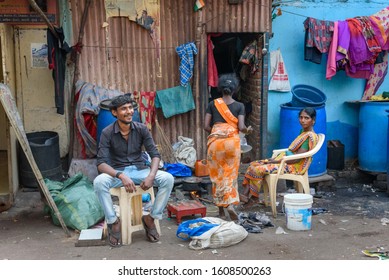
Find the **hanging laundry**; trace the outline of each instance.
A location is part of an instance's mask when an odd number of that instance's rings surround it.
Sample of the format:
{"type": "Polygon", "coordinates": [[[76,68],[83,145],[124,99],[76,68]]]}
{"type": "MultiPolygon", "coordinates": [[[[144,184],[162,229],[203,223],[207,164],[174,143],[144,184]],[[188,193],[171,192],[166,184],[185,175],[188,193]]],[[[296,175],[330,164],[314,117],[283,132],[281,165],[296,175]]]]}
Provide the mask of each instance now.
{"type": "Polygon", "coordinates": [[[364,92],[362,98],[362,100],[369,100],[371,96],[375,95],[378,89],[381,85],[383,82],[388,71],[388,54],[387,52],[383,52],[379,55],[383,57],[383,61],[380,63],[375,64],[374,69],[374,73],[370,75],[369,79],[367,81],[364,92]]]}
{"type": "Polygon", "coordinates": [[[208,72],[208,85],[212,87],[217,87],[218,85],[218,73],[217,66],[215,60],[213,51],[214,47],[213,43],[211,39],[211,37],[214,35],[208,34],[207,39],[207,52],[208,72]]]}
{"type": "Polygon", "coordinates": [[[66,61],[66,55],[73,49],[64,41],[65,37],[62,27],[59,28],[55,27],[54,28],[59,38],[55,37],[50,29],[47,29],[48,55],[49,69],[53,70],[52,75],[54,80],[55,88],[55,105],[57,109],[57,113],[63,115],[64,113],[64,85],[65,81],[66,61]]]}
{"type": "Polygon", "coordinates": [[[350,41],[348,49],[348,57],[349,59],[345,69],[348,76],[353,78],[357,78],[368,79],[374,71],[374,66],[373,64],[375,60],[374,55],[368,48],[365,37],[364,37],[361,24],[358,20],[354,19],[346,19],[348,26],[350,30],[350,41]]]}
{"type": "Polygon", "coordinates": [[[330,21],[319,20],[309,17],[304,21],[305,35],[305,41],[304,56],[305,60],[313,62],[317,64],[321,64],[321,58],[323,53],[327,53],[329,49],[333,34],[334,22],[330,21]]]}
{"type": "Polygon", "coordinates": [[[379,22],[380,26],[381,36],[383,36],[385,43],[382,47],[383,50],[389,50],[389,7],[387,7],[372,15],[372,17],[379,22]],[[387,38],[387,40],[384,39],[387,38]]]}
{"type": "Polygon", "coordinates": [[[175,115],[185,113],[191,110],[195,110],[195,105],[192,93],[191,87],[189,84],[187,87],[179,86],[162,90],[157,91],[157,97],[156,95],[155,106],[157,108],[162,108],[163,114],[165,118],[168,118],[175,115]]]}
{"type": "Polygon", "coordinates": [[[335,75],[337,71],[336,62],[336,57],[338,42],[338,22],[337,20],[334,24],[333,38],[329,49],[327,62],[326,73],[326,79],[329,80],[335,75]]]}
{"type": "Polygon", "coordinates": [[[186,86],[189,82],[193,75],[194,61],[194,57],[197,53],[197,49],[196,45],[192,42],[193,43],[189,43],[181,45],[176,48],[176,51],[179,56],[180,60],[181,58],[181,63],[179,67],[180,75],[180,83],[182,86],[186,86]]]}
{"type": "Polygon", "coordinates": [[[139,110],[141,121],[141,122],[147,126],[150,131],[152,128],[152,126],[155,122],[156,113],[155,110],[155,102],[156,94],[155,90],[150,92],[140,92],[139,95],[140,95],[139,102],[140,110],[139,110]]]}
{"type": "Polygon", "coordinates": [[[387,44],[387,36],[385,33],[385,31],[381,21],[375,17],[374,16],[370,16],[369,18],[374,34],[375,37],[378,43],[382,50],[388,50],[389,48],[389,44],[387,44]]]}
{"type": "Polygon", "coordinates": [[[338,21],[338,44],[336,56],[337,70],[344,70],[348,62],[348,50],[350,42],[350,38],[351,36],[347,21],[338,21]]]}
{"type": "Polygon", "coordinates": [[[251,66],[251,74],[253,74],[257,71],[259,70],[259,66],[260,58],[258,47],[257,40],[254,40],[246,46],[241,55],[239,62],[246,64],[251,66]]]}

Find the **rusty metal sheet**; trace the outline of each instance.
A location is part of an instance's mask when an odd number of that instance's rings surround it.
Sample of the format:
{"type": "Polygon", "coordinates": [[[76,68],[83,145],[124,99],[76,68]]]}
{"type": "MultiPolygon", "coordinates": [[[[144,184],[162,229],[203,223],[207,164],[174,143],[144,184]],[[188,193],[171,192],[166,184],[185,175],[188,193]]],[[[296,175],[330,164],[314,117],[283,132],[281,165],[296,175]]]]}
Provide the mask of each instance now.
{"type": "MultiPolygon", "coordinates": [[[[194,12],[194,1],[170,0],[160,0],[160,19],[161,41],[160,55],[161,75],[157,75],[159,69],[156,49],[148,31],[125,17],[105,18],[104,0],[97,0],[92,2],[85,28],[82,52],[80,56],[79,71],[79,79],[111,89],[117,89],[124,92],[143,91],[154,91],[178,86],[180,79],[178,70],[180,62],[175,50],[178,45],[194,41],[200,50],[196,58],[195,75],[192,79],[192,88],[196,106],[196,110],[183,114],[164,119],[161,112],[157,109],[158,120],[172,143],[176,142],[180,135],[194,139],[197,152],[200,158],[206,155],[206,132],[202,129],[203,118],[208,100],[207,88],[204,84],[206,71],[206,66],[199,62],[201,57],[206,57],[206,32],[270,32],[271,0],[249,0],[237,5],[230,5],[227,0],[218,0],[206,1],[206,6],[199,12],[194,12]]],[[[73,35],[77,38],[84,5],[84,1],[70,0],[73,24],[73,35]]]]}

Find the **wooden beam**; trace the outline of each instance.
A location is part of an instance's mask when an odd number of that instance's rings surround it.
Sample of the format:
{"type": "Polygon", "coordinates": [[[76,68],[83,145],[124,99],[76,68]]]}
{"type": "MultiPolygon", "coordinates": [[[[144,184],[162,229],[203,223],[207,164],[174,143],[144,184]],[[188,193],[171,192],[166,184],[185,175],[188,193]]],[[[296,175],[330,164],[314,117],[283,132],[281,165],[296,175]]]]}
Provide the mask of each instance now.
{"type": "Polygon", "coordinates": [[[48,27],[57,39],[59,39],[59,37],[54,27],[49,20],[42,10],[39,7],[34,0],[28,0],[28,1],[31,6],[42,18],[46,23],[48,27]]]}
{"type": "MultiPolygon", "coordinates": [[[[69,120],[70,118],[69,125],[69,131],[70,135],[69,146],[68,161],[68,165],[70,168],[73,155],[74,143],[75,139],[74,134],[74,124],[75,106],[74,102],[76,91],[76,83],[79,76],[79,66],[78,68],[80,54],[76,51],[73,51],[74,57],[72,60],[74,63],[74,69],[72,89],[70,97],[70,104],[69,115],[70,113],[69,120]]],[[[81,48],[88,13],[89,7],[91,3],[91,0],[86,0],[85,6],[82,17],[80,27],[77,45],[81,48]]]]}
{"type": "Polygon", "coordinates": [[[49,205],[54,211],[57,217],[67,236],[69,237],[71,236],[65,223],[45,183],[41,173],[35,161],[24,130],[23,124],[16,106],[16,104],[9,88],[5,84],[0,83],[0,100],[2,104],[8,118],[13,128],[24,153],[25,153],[27,159],[35,176],[42,191],[49,205]]]}

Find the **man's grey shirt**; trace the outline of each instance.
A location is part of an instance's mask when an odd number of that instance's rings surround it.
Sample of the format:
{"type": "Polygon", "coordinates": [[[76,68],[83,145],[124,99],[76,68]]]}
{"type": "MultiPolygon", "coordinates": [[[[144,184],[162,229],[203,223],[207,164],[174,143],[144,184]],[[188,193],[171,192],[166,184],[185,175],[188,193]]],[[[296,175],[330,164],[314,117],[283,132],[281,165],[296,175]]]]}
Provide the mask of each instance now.
{"type": "Polygon", "coordinates": [[[123,170],[126,166],[135,165],[138,169],[142,169],[146,168],[146,161],[142,156],[142,147],[143,145],[151,158],[157,157],[161,158],[160,154],[158,151],[151,134],[146,125],[138,122],[131,122],[130,127],[131,125],[128,141],[123,138],[120,132],[118,121],[116,121],[104,128],[101,134],[97,156],[97,166],[103,163],[106,163],[115,169],[119,170],[123,170]]]}

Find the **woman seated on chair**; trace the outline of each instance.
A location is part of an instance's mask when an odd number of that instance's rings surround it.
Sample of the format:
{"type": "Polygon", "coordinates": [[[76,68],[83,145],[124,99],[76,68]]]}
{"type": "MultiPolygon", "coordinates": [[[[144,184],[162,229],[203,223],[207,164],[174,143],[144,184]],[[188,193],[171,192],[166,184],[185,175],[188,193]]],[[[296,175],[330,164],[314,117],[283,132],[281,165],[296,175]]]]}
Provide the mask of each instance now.
{"type": "MultiPolygon", "coordinates": [[[[299,112],[299,121],[302,128],[300,135],[290,144],[287,151],[279,154],[273,158],[255,161],[251,162],[245,174],[245,177],[242,184],[243,189],[243,193],[240,194],[240,201],[243,203],[248,203],[250,199],[250,195],[254,197],[258,198],[265,175],[277,173],[278,172],[279,164],[283,156],[302,153],[306,152],[314,148],[318,141],[318,135],[314,132],[313,128],[316,118],[316,111],[314,108],[306,107],[299,112]]],[[[304,174],[313,159],[310,157],[301,159],[290,161],[285,165],[284,173],[297,174],[304,174]]]]}

